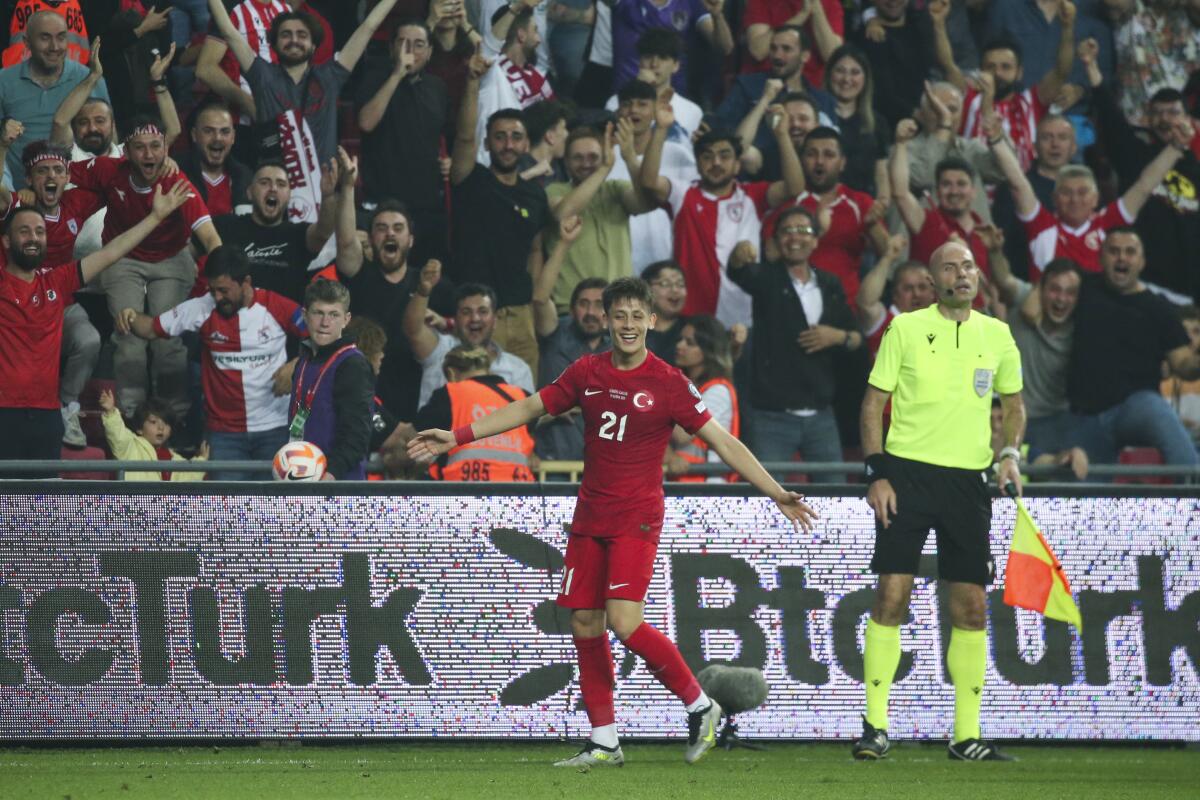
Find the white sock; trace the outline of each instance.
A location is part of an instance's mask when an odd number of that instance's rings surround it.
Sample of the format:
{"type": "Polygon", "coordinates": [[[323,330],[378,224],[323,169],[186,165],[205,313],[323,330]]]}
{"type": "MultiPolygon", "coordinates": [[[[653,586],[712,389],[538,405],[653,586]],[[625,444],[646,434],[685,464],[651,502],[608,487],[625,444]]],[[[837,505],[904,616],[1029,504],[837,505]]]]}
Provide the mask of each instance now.
{"type": "Polygon", "coordinates": [[[619,745],[615,723],[592,728],[591,737],[591,741],[604,747],[614,749],[619,745]]]}
{"type": "Polygon", "coordinates": [[[686,709],[688,713],[694,713],[703,710],[708,707],[711,701],[702,689],[699,695],[692,703],[686,705],[686,709]]]}

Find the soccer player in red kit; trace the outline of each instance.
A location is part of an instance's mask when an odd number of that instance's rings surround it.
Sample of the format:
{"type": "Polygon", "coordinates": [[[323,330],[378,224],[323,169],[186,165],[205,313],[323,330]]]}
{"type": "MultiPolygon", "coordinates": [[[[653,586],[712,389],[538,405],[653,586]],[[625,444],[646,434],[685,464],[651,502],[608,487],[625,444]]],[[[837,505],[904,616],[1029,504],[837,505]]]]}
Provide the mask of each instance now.
{"type": "Polygon", "coordinates": [[[555,763],[559,767],[621,766],[624,760],[617,737],[613,704],[614,670],[606,628],[610,626],[623,643],[646,662],[652,674],[684,703],[688,712],[689,738],[684,760],[692,764],[714,745],[722,708],[705,695],[675,644],[643,620],[644,601],[651,578],[664,514],[662,465],[665,449],[675,425],[702,439],[734,470],[774,501],[792,523],[809,529],[816,514],[797,494],[785,490],[766,472],[748,449],[711,417],[694,385],[678,370],[646,350],[646,332],[655,322],[649,286],[639,278],[620,278],[609,285],[602,294],[613,346],[610,352],[584,355],[538,392],[456,431],[424,430],[408,444],[409,456],[425,462],[460,445],[528,424],[544,414],[559,415],[580,406],[585,424],[585,470],[572,523],[558,604],[569,609],[580,672],[581,691],[592,727],[591,739],[577,755],[555,763]]]}

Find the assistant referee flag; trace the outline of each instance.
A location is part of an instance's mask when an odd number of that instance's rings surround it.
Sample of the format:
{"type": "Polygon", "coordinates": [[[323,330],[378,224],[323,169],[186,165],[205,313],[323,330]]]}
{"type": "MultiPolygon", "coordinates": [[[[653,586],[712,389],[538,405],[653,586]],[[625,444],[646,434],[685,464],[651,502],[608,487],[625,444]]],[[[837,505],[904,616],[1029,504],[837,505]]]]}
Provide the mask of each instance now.
{"type": "Polygon", "coordinates": [[[1081,630],[1082,621],[1078,608],[1073,600],[1069,583],[1061,565],[1019,498],[1015,498],[1018,512],[1005,572],[1004,602],[1009,605],[1036,611],[1048,618],[1071,623],[1081,630]]]}

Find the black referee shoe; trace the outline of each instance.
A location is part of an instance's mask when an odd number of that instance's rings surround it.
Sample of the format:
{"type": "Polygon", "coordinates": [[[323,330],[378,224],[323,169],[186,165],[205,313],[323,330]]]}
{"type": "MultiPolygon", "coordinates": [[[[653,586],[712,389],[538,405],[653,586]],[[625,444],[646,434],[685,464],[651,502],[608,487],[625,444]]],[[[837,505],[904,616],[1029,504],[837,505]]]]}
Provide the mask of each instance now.
{"type": "Polygon", "coordinates": [[[970,761],[1002,761],[1007,762],[1016,761],[1014,757],[1002,753],[995,745],[977,738],[972,738],[956,743],[951,743],[948,747],[948,756],[949,760],[970,761]]]}
{"type": "Polygon", "coordinates": [[[878,760],[886,757],[890,749],[890,744],[886,730],[874,728],[863,716],[863,735],[852,745],[852,755],[857,760],[878,760]]]}

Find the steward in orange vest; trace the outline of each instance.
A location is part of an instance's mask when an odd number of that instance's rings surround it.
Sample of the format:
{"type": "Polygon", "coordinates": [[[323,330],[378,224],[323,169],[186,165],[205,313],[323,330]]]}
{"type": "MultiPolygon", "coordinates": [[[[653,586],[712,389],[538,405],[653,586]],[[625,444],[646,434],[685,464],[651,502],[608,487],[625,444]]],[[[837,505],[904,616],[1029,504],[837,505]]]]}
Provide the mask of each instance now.
{"type": "MultiPolygon", "coordinates": [[[[528,396],[523,389],[504,383],[500,377],[488,374],[492,355],[484,348],[459,345],[447,353],[443,366],[448,381],[447,385],[434,391],[428,403],[419,411],[415,426],[419,430],[434,428],[454,429],[470,424],[504,406],[528,396]]],[[[534,441],[526,427],[520,427],[499,435],[482,439],[454,448],[430,468],[430,475],[436,479],[451,481],[532,482],[533,475],[529,468],[529,458],[534,448],[534,441]]]]}
{"type": "MultiPolygon", "coordinates": [[[[713,415],[735,438],[740,437],[740,423],[736,390],[729,379],[733,366],[732,340],[729,333],[717,319],[709,315],[695,315],[684,320],[674,354],[674,364],[691,379],[700,384],[699,391],[702,396],[713,387],[726,387],[732,411],[728,423],[719,413],[713,415]]],[[[674,451],[674,456],[685,463],[689,470],[693,464],[708,463],[709,447],[698,435],[680,449],[674,451]]],[[[692,475],[679,471],[677,466],[671,470],[671,480],[686,482],[704,482],[710,478],[720,480],[720,476],[692,475]]],[[[724,475],[724,481],[737,481],[737,474],[724,475]]],[[[719,402],[714,396],[711,402],[719,402]]]]}
{"type": "MultiPolygon", "coordinates": [[[[736,438],[740,438],[740,418],[738,409],[737,394],[733,384],[726,378],[719,377],[708,380],[698,388],[702,396],[711,387],[719,385],[727,388],[732,401],[732,416],[728,431],[736,438]]],[[[676,455],[690,464],[701,464],[708,463],[708,455],[709,447],[698,435],[686,446],[676,451],[676,455]]],[[[673,479],[682,482],[704,482],[711,476],[683,474],[673,479]]],[[[731,473],[724,476],[725,481],[733,482],[737,480],[737,474],[731,473]]]]}
{"type": "Polygon", "coordinates": [[[10,24],[10,33],[9,44],[0,57],[0,63],[5,68],[26,60],[30,55],[30,49],[26,40],[26,27],[31,16],[40,11],[52,12],[62,17],[66,23],[67,55],[69,59],[85,65],[89,62],[90,48],[80,0],[17,0],[10,24]]]}

